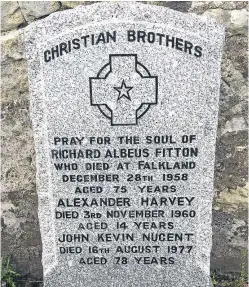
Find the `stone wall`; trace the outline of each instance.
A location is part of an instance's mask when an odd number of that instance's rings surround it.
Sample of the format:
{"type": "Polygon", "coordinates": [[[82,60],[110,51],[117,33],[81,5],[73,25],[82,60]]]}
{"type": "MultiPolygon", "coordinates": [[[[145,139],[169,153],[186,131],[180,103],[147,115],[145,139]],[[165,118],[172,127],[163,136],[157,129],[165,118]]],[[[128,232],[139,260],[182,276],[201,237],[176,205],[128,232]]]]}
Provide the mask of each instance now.
{"type": "MultiPolygon", "coordinates": [[[[41,243],[37,213],[37,200],[35,176],[35,155],[32,128],[29,113],[29,100],[27,68],[23,43],[23,31],[25,26],[58,11],[73,8],[78,5],[88,5],[94,2],[74,1],[65,1],[61,2],[53,1],[20,1],[7,1],[1,2],[2,40],[2,49],[1,54],[2,70],[2,179],[2,255],[11,255],[14,268],[21,274],[23,279],[42,280],[41,253],[41,243]]],[[[212,268],[219,268],[223,273],[240,271],[241,257],[241,251],[245,250],[247,245],[247,194],[248,190],[247,179],[247,65],[247,25],[248,9],[247,2],[238,1],[224,2],[217,1],[211,2],[168,2],[144,1],[142,3],[165,6],[186,13],[194,13],[214,18],[226,26],[226,42],[223,55],[220,105],[216,154],[215,179],[215,197],[213,207],[213,237],[212,268]]]]}

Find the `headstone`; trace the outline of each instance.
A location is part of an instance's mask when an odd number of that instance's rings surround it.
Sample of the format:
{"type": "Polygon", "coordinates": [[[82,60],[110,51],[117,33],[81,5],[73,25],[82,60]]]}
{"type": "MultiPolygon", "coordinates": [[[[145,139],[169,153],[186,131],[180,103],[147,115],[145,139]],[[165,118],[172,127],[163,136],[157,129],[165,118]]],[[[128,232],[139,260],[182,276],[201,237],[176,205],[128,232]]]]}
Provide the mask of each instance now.
{"type": "Polygon", "coordinates": [[[37,187],[39,202],[39,217],[43,248],[42,258],[45,287],[68,286],[84,286],[95,287],[106,286],[123,287],[138,286],[199,287],[209,286],[210,253],[212,242],[212,208],[214,159],[220,79],[220,62],[224,31],[215,21],[189,14],[185,14],[161,7],[129,2],[121,3],[103,2],[57,13],[30,25],[26,30],[26,47],[28,60],[32,119],[35,136],[37,171],[37,187]]]}

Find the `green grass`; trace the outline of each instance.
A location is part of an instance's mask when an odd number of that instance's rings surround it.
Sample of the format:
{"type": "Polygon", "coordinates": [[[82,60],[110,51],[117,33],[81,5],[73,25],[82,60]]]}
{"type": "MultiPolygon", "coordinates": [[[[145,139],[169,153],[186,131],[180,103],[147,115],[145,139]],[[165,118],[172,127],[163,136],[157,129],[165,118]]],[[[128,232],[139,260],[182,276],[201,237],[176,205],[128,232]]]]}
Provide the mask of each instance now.
{"type": "Polygon", "coordinates": [[[10,287],[16,287],[15,280],[16,276],[17,277],[21,275],[19,274],[15,271],[13,269],[10,262],[10,256],[7,256],[9,257],[5,260],[7,261],[3,260],[2,259],[1,266],[1,282],[3,282],[7,283],[7,286],[10,287]]]}
{"type": "Polygon", "coordinates": [[[241,267],[240,276],[235,282],[235,287],[244,287],[249,285],[245,284],[246,281],[247,283],[248,275],[246,268],[247,253],[248,252],[244,251],[242,253],[242,260],[241,267]]]}
{"type": "Polygon", "coordinates": [[[246,251],[242,251],[241,256],[242,260],[241,261],[241,268],[239,278],[232,280],[227,281],[225,280],[219,280],[219,279],[215,271],[211,272],[211,280],[214,287],[218,286],[227,287],[248,287],[248,275],[246,267],[247,256],[247,252],[246,251]]]}

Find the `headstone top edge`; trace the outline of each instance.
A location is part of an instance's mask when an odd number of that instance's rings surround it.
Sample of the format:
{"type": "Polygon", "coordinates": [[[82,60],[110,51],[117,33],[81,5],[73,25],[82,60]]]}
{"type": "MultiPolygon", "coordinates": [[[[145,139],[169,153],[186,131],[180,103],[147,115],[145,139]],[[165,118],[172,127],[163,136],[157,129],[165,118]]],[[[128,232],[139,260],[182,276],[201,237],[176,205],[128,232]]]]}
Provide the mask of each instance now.
{"type": "Polygon", "coordinates": [[[39,41],[41,34],[44,38],[44,40],[48,39],[63,31],[64,28],[74,28],[78,26],[82,26],[88,23],[99,23],[102,21],[109,20],[110,16],[115,19],[124,20],[143,21],[153,23],[170,25],[173,18],[179,19],[179,15],[182,17],[182,21],[175,21],[173,26],[177,29],[184,28],[183,21],[187,23],[190,29],[194,29],[196,33],[200,33],[205,38],[207,29],[210,34],[215,33],[216,37],[223,39],[225,34],[225,27],[214,19],[203,16],[181,12],[165,7],[156,5],[140,3],[132,1],[130,2],[122,1],[124,2],[97,2],[90,5],[79,5],[72,9],[63,11],[59,11],[51,14],[47,17],[38,21],[32,23],[25,28],[25,36],[27,40],[31,38],[39,41]],[[76,20],[75,14],[81,14],[76,20]],[[58,26],[54,23],[61,23],[58,26]],[[153,13],[150,15],[146,13],[153,13]],[[120,17],[122,13],[123,17],[120,17]]]}

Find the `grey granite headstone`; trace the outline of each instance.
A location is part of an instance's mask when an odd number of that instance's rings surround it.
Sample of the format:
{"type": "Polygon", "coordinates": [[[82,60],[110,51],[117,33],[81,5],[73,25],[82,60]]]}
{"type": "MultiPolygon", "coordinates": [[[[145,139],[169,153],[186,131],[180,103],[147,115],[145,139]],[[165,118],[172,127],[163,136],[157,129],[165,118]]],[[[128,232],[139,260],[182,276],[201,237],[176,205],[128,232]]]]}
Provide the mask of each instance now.
{"type": "Polygon", "coordinates": [[[106,287],[156,286],[199,287],[209,286],[210,253],[212,242],[211,217],[212,211],[214,158],[220,79],[220,61],[224,30],[214,21],[160,7],[129,2],[123,3],[105,2],[53,14],[29,26],[26,30],[26,46],[29,69],[31,108],[36,147],[37,175],[37,187],[39,202],[39,217],[43,248],[42,258],[45,286],[106,287]]]}

